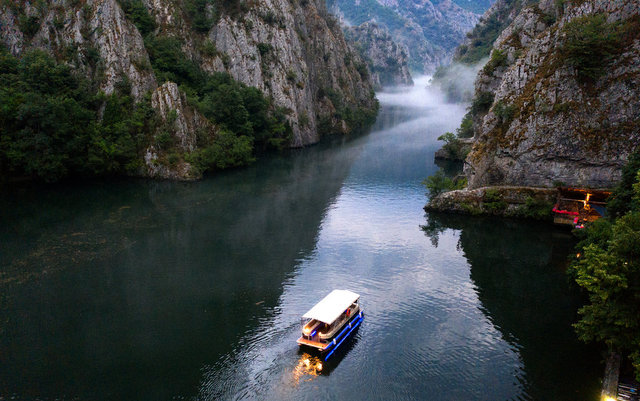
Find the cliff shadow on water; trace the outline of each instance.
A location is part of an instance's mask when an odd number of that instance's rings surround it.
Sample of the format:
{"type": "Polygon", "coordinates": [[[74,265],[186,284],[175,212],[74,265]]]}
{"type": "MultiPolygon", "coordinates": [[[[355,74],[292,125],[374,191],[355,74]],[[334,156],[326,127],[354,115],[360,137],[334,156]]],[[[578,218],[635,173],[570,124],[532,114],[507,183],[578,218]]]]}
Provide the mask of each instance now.
{"type": "Polygon", "coordinates": [[[233,171],[196,183],[157,182],[129,180],[78,185],[15,188],[0,195],[0,338],[0,394],[15,394],[22,397],[84,397],[108,399],[167,399],[178,394],[193,394],[201,377],[201,367],[229,352],[245,329],[255,324],[274,308],[287,276],[313,252],[322,219],[338,193],[360,148],[328,141],[315,147],[269,158],[243,171],[233,171]]]}
{"type": "Polygon", "coordinates": [[[526,385],[526,393],[533,399],[566,399],[597,400],[599,395],[600,358],[597,348],[587,346],[579,342],[571,325],[578,320],[577,311],[583,301],[577,289],[571,285],[566,270],[575,245],[575,238],[566,231],[535,221],[521,221],[488,216],[476,217],[430,212],[426,214],[427,222],[421,229],[437,248],[440,235],[449,230],[459,231],[458,247],[470,264],[470,275],[482,306],[482,311],[512,347],[517,348],[524,367],[523,377],[518,379],[526,385]]]}

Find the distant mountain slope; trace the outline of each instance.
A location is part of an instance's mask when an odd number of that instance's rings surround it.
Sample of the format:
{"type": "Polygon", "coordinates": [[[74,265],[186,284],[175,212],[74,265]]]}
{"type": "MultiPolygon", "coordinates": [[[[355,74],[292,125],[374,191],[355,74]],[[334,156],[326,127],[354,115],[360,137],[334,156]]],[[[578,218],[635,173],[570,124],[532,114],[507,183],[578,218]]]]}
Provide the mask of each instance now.
{"type": "Polygon", "coordinates": [[[374,88],[379,89],[385,86],[412,85],[413,81],[408,66],[408,53],[405,47],[395,43],[389,34],[387,30],[371,22],[366,22],[361,25],[350,27],[343,27],[346,39],[353,46],[360,50],[369,68],[374,88]]]}
{"type": "Polygon", "coordinates": [[[454,2],[449,0],[328,0],[328,4],[331,10],[344,18],[347,23],[358,25],[368,21],[373,21],[386,27],[396,42],[408,48],[411,69],[420,73],[433,73],[438,66],[448,63],[456,46],[463,41],[467,32],[471,30],[478,20],[480,15],[469,10],[481,11],[490,4],[491,0],[458,0],[454,2]],[[455,3],[464,4],[464,8],[455,3]]]}
{"type": "Polygon", "coordinates": [[[473,30],[468,33],[464,41],[455,51],[453,61],[469,65],[476,64],[484,58],[488,57],[492,49],[493,44],[500,34],[515,18],[521,10],[525,7],[537,4],[540,0],[497,0],[482,16],[473,30]]]}

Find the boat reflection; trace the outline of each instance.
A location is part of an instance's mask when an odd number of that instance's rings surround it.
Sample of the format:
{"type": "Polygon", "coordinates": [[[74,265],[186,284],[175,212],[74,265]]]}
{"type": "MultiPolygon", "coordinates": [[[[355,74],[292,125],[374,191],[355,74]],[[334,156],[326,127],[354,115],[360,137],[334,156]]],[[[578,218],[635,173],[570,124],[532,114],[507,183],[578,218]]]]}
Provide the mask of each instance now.
{"type": "Polygon", "coordinates": [[[321,376],[329,376],[338,366],[350,351],[354,348],[358,341],[358,336],[356,332],[355,335],[348,339],[342,347],[338,348],[334,354],[326,361],[322,360],[319,353],[311,352],[301,346],[298,351],[299,356],[297,364],[294,369],[294,378],[296,385],[301,380],[313,380],[314,377],[321,376]]]}
{"type": "Polygon", "coordinates": [[[293,375],[294,381],[296,385],[301,381],[299,380],[307,381],[311,380],[315,377],[320,375],[324,367],[324,364],[318,356],[313,356],[307,352],[303,352],[298,361],[293,371],[293,375]]]}

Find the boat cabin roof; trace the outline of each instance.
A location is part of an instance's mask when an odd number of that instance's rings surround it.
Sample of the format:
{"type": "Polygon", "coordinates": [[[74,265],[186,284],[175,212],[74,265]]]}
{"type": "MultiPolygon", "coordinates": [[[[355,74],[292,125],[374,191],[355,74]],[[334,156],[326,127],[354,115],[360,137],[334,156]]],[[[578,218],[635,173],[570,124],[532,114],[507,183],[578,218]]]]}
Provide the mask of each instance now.
{"type": "Polygon", "coordinates": [[[315,319],[327,324],[331,324],[353,303],[359,299],[360,295],[347,290],[333,290],[312,308],[302,316],[306,319],[315,319]]]}

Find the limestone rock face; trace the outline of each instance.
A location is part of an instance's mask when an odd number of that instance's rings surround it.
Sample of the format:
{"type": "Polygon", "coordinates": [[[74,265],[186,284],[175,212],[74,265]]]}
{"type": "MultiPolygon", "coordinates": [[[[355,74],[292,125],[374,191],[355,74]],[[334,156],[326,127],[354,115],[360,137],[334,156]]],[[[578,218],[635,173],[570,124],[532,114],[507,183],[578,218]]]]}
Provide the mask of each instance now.
{"type": "Polygon", "coordinates": [[[91,6],[90,15],[82,16],[86,20],[90,20],[89,27],[91,32],[89,39],[94,47],[99,50],[101,59],[104,64],[104,80],[101,88],[107,93],[112,93],[116,82],[126,76],[131,84],[132,95],[138,99],[144,94],[156,86],[155,78],[151,70],[148,56],[145,49],[142,37],[134,25],[126,19],[122,10],[115,0],[91,0],[86,3],[91,6]]]}
{"type": "Polygon", "coordinates": [[[178,85],[172,82],[167,82],[154,91],[151,98],[152,106],[156,110],[163,121],[172,124],[172,131],[178,142],[178,149],[184,152],[191,152],[195,150],[197,142],[196,131],[200,129],[210,129],[210,123],[200,113],[187,105],[186,98],[184,94],[179,91],[178,85]]]}
{"type": "Polygon", "coordinates": [[[367,22],[357,27],[345,27],[344,29],[346,38],[357,47],[365,56],[371,75],[372,80],[376,88],[381,88],[385,86],[412,85],[413,83],[408,65],[408,52],[406,47],[396,44],[391,36],[386,29],[374,23],[367,22]]]}
{"type": "Polygon", "coordinates": [[[16,10],[5,5],[0,7],[0,30],[3,40],[14,55],[20,55],[25,48],[35,47],[43,49],[53,54],[72,51],[76,53],[72,58],[79,68],[90,74],[100,71],[102,78],[99,87],[107,94],[113,93],[116,83],[126,78],[129,81],[133,98],[139,99],[147,92],[156,87],[155,77],[151,69],[149,59],[141,36],[134,24],[127,19],[116,0],[88,0],[84,6],[77,8],[62,6],[36,9],[27,2],[23,11],[26,15],[37,19],[41,26],[31,39],[20,31],[16,10]],[[93,55],[99,55],[99,60],[93,55]]]}
{"type": "Polygon", "coordinates": [[[24,44],[24,35],[18,27],[17,16],[5,8],[0,14],[0,36],[3,40],[4,43],[12,54],[20,54],[24,44]]]}
{"type": "MultiPolygon", "coordinates": [[[[205,117],[188,105],[185,94],[180,91],[177,84],[171,82],[167,82],[152,92],[151,101],[152,107],[156,110],[165,128],[171,132],[176,143],[176,150],[187,154],[197,149],[197,132],[214,136],[216,130],[205,117]]],[[[154,143],[146,149],[144,157],[144,166],[141,174],[156,178],[186,180],[200,179],[201,173],[192,167],[190,163],[183,160],[177,161],[173,167],[161,162],[161,154],[154,143]]]]}
{"type": "MultiPolygon", "coordinates": [[[[566,41],[565,26],[579,17],[600,14],[605,15],[608,22],[629,23],[640,18],[638,2],[633,0],[586,0],[575,6],[573,2],[565,3],[564,9],[558,9],[554,0],[543,0],[537,6],[525,7],[502,32],[494,44],[492,59],[479,74],[476,83],[476,98],[486,92],[494,96],[488,112],[476,115],[474,122],[475,144],[465,166],[470,188],[498,185],[552,186],[556,181],[568,185],[600,188],[613,186],[620,179],[621,169],[628,157],[640,144],[640,32],[633,29],[627,38],[628,44],[613,59],[602,76],[595,82],[586,83],[579,79],[576,70],[565,61],[562,50],[566,41]]],[[[505,1],[500,0],[493,6],[498,7],[505,1]]]]}
{"type": "MultiPolygon", "coordinates": [[[[323,133],[318,131],[319,119],[332,117],[339,106],[321,94],[336,93],[344,103],[360,105],[366,108],[374,107],[371,82],[355,67],[361,61],[359,55],[347,45],[335,19],[327,14],[323,0],[309,1],[303,8],[293,1],[273,0],[260,0],[244,15],[244,19],[240,21],[224,16],[208,35],[219,51],[226,56],[227,63],[215,63],[210,68],[214,70],[226,70],[236,79],[249,85],[257,87],[273,98],[277,105],[290,110],[289,119],[292,123],[294,138],[291,146],[298,147],[317,142],[323,133]],[[253,28],[246,29],[247,24],[253,28]]],[[[330,124],[338,131],[348,131],[344,120],[337,119],[330,124]]]]}

